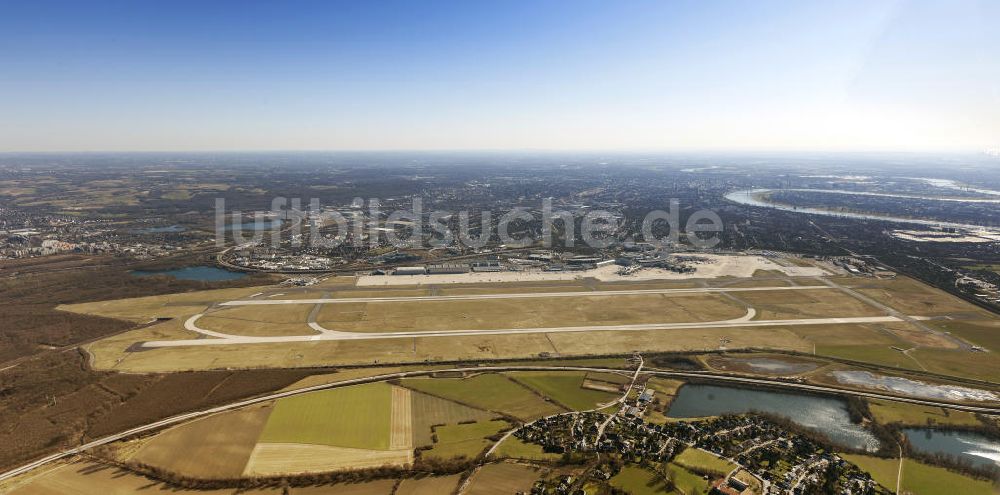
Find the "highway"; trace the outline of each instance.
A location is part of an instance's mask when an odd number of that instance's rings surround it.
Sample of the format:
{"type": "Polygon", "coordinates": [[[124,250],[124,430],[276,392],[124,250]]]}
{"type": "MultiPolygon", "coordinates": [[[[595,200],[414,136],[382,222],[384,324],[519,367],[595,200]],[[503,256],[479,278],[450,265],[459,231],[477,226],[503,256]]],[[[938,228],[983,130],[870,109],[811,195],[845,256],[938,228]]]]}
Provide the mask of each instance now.
{"type": "MultiPolygon", "coordinates": [[[[610,368],[567,366],[478,366],[460,368],[392,373],[300,388],[271,394],[198,411],[182,414],[137,427],[50,455],[1,474],[0,481],[7,480],[51,463],[70,458],[85,451],[130,437],[191,420],[260,403],[316,391],[403,378],[425,376],[445,372],[556,371],[571,371],[620,373],[627,370],[610,368]]],[[[814,385],[771,379],[734,376],[710,372],[695,372],[643,370],[641,374],[668,378],[697,379],[745,385],[767,386],[777,388],[831,394],[845,394],[877,399],[946,408],[957,410],[995,415],[1000,415],[1000,406],[977,406],[941,401],[903,397],[876,392],[866,392],[824,385],[814,385]]]]}

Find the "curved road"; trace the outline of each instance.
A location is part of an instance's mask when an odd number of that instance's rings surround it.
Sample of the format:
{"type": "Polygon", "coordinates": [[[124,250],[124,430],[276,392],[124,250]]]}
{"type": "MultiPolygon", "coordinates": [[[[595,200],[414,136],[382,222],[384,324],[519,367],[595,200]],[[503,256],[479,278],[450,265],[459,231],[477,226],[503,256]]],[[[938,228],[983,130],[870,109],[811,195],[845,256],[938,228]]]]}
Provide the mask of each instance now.
{"type": "Polygon", "coordinates": [[[574,326],[568,327],[515,328],[480,330],[415,331],[370,333],[364,332],[344,332],[327,329],[315,322],[310,322],[309,327],[320,333],[305,335],[275,336],[248,336],[227,334],[199,327],[196,322],[205,314],[201,313],[192,316],[184,323],[185,329],[213,338],[154,341],[141,342],[142,348],[256,344],[337,340],[364,340],[495,335],[543,333],[561,333],[607,331],[629,331],[759,327],[774,326],[790,326],[901,322],[905,319],[895,316],[813,318],[776,320],[752,320],[757,311],[750,307],[745,315],[734,319],[704,322],[574,326]]]}
{"type": "MultiPolygon", "coordinates": [[[[265,395],[203,410],[178,415],[134,428],[56,453],[1,474],[0,481],[6,480],[51,463],[68,458],[93,448],[133,436],[201,417],[278,399],[316,391],[401,378],[424,376],[442,372],[527,371],[574,371],[619,373],[627,370],[608,368],[569,366],[478,366],[470,367],[393,373],[318,385],[265,395]]],[[[922,405],[941,407],[971,412],[1000,415],[1000,406],[974,406],[949,402],[902,397],[875,392],[865,392],[830,386],[804,384],[771,379],[730,376],[708,372],[660,371],[646,370],[640,374],[673,378],[696,378],[749,385],[764,385],[773,387],[841,395],[845,394],[922,405]]]]}

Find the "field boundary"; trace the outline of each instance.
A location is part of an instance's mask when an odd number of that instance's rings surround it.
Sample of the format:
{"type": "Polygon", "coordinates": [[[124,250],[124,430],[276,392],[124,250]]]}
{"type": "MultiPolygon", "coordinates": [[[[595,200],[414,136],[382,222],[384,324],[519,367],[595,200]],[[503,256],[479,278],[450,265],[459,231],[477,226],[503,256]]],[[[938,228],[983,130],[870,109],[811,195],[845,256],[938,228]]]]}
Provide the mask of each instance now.
{"type": "MultiPolygon", "coordinates": [[[[612,368],[568,366],[564,367],[544,366],[519,366],[495,367],[484,366],[478,367],[455,368],[448,370],[425,370],[402,372],[328,383],[266,395],[204,410],[182,414],[137,427],[50,455],[0,474],[0,482],[26,473],[45,465],[80,454],[97,447],[164,428],[176,424],[209,415],[283,398],[321,390],[414,377],[425,377],[437,372],[446,371],[460,372],[471,371],[555,371],[618,372],[622,370],[612,368]]],[[[754,385],[768,385],[778,388],[795,389],[837,395],[849,395],[908,403],[941,407],[972,412],[1000,415],[1000,406],[974,406],[966,404],[903,397],[875,392],[867,392],[831,386],[804,384],[764,378],[753,378],[703,372],[665,371],[645,370],[640,374],[673,378],[712,380],[727,383],[738,383],[754,385]]]]}

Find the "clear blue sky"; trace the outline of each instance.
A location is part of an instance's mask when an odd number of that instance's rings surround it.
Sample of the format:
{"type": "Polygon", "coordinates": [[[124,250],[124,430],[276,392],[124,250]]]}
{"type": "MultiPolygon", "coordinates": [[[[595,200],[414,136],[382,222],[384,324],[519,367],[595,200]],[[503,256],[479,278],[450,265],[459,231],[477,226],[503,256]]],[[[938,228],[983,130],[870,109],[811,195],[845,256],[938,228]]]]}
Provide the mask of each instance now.
{"type": "Polygon", "coordinates": [[[560,149],[975,150],[1000,145],[1000,2],[996,1],[618,1],[301,1],[92,1],[0,0],[0,151],[67,150],[436,149],[560,149]]]}

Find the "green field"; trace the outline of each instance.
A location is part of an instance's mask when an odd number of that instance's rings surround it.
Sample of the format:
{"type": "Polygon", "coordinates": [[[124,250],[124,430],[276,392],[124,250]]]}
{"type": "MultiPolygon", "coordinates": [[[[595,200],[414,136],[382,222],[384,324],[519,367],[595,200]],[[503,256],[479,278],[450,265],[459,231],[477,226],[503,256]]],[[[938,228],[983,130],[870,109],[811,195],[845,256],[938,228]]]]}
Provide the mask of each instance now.
{"type": "Polygon", "coordinates": [[[953,320],[951,321],[936,321],[928,322],[928,324],[942,331],[951,333],[974,344],[982,346],[993,351],[1000,351],[1000,322],[994,321],[967,321],[953,320]]]}
{"type": "Polygon", "coordinates": [[[728,461],[717,457],[707,452],[693,448],[687,448],[673,460],[675,464],[695,472],[708,473],[724,475],[736,468],[737,466],[728,461]]]}
{"type": "Polygon", "coordinates": [[[374,383],[306,394],[278,400],[259,439],[263,443],[296,443],[328,445],[342,447],[385,450],[389,449],[391,410],[391,386],[384,383],[374,383]]]}
{"type": "MultiPolygon", "coordinates": [[[[993,494],[999,493],[991,482],[978,480],[941,468],[921,463],[907,458],[903,465],[903,478],[900,490],[917,495],[993,494]]],[[[899,459],[883,459],[860,455],[842,455],[844,459],[857,465],[862,469],[870,473],[875,481],[891,490],[895,490],[899,463],[899,459]]]]}
{"type": "Polygon", "coordinates": [[[973,413],[952,410],[936,407],[871,399],[869,399],[869,407],[875,420],[881,424],[898,423],[905,425],[924,426],[930,424],[972,426],[981,426],[981,423],[973,413]]]}
{"type": "Polygon", "coordinates": [[[495,452],[498,457],[505,458],[547,461],[560,459],[562,457],[560,454],[544,452],[540,445],[524,442],[514,436],[510,436],[499,446],[495,452]]]}
{"type": "Polygon", "coordinates": [[[431,436],[431,427],[437,425],[453,425],[461,422],[474,421],[486,421],[494,418],[496,414],[479,409],[475,409],[452,401],[417,392],[413,392],[411,396],[412,423],[413,441],[414,446],[430,445],[432,441],[431,436]]]}
{"type": "Polygon", "coordinates": [[[619,473],[610,479],[610,485],[634,495],[652,495],[669,493],[673,493],[662,480],[659,476],[646,469],[634,466],[625,466],[619,473]]]}
{"type": "Polygon", "coordinates": [[[937,350],[920,348],[909,353],[920,361],[930,371],[946,375],[996,382],[1000,381],[1000,359],[996,358],[995,353],[972,353],[953,350],[937,350]]]}
{"type": "Polygon", "coordinates": [[[981,264],[977,265],[967,265],[962,268],[973,270],[986,270],[995,272],[1000,273],[1000,264],[981,264]]]}
{"type": "Polygon", "coordinates": [[[402,385],[411,389],[478,408],[508,414],[522,420],[528,421],[565,411],[561,408],[544,400],[531,391],[499,374],[488,373],[464,379],[448,378],[418,378],[402,380],[402,385]]]}
{"type": "Polygon", "coordinates": [[[617,398],[614,394],[600,391],[581,388],[585,376],[584,372],[514,372],[507,375],[513,379],[552,399],[562,405],[574,410],[588,410],[593,409],[599,405],[609,402],[617,398]]]}
{"type": "Polygon", "coordinates": [[[424,452],[423,456],[447,459],[458,457],[474,458],[492,443],[485,438],[493,435],[508,426],[507,422],[498,420],[456,425],[438,426],[435,431],[437,440],[432,449],[424,452]]]}
{"type": "Polygon", "coordinates": [[[680,466],[673,464],[668,464],[668,471],[675,485],[675,491],[683,493],[686,495],[701,495],[707,493],[710,488],[710,483],[698,475],[680,466]]]}
{"type": "Polygon", "coordinates": [[[542,473],[538,467],[529,466],[521,464],[502,463],[484,465],[472,478],[471,486],[466,493],[470,495],[508,495],[521,492],[527,493],[542,473]]]}
{"type": "Polygon", "coordinates": [[[892,349],[890,345],[906,345],[902,342],[887,342],[883,344],[867,345],[818,345],[816,349],[817,355],[870,363],[912,370],[920,370],[919,366],[912,359],[908,358],[900,352],[892,349]]]}

